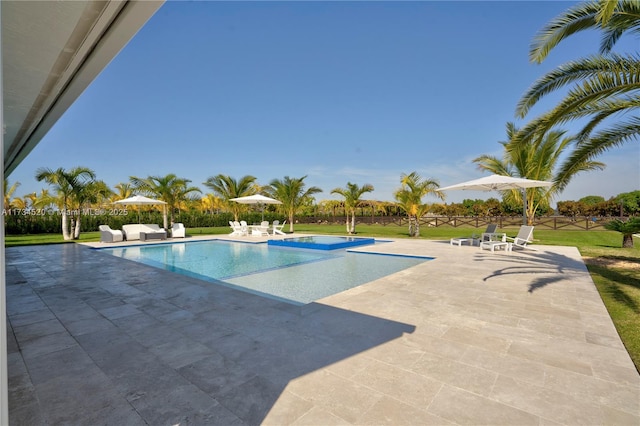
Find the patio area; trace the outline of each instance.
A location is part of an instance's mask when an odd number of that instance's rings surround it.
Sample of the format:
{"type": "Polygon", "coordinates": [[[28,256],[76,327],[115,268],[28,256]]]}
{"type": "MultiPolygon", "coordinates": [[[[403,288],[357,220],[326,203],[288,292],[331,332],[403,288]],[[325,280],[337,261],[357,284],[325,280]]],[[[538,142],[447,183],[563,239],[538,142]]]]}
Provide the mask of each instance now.
{"type": "Polygon", "coordinates": [[[313,303],[302,308],[111,256],[78,243],[6,248],[9,385],[9,418],[12,425],[74,424],[79,425],[205,425],[454,424],[530,425],[555,424],[640,425],[640,377],[624,348],[576,248],[536,246],[540,251],[491,252],[468,246],[451,246],[448,241],[400,240],[356,250],[432,256],[436,259],[313,303]]]}

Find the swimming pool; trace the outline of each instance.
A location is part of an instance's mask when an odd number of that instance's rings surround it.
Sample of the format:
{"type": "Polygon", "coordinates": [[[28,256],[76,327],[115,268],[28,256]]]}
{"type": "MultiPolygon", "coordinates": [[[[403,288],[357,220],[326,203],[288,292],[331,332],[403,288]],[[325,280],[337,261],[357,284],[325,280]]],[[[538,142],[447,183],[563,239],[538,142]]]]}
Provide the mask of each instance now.
{"type": "Polygon", "coordinates": [[[268,240],[268,245],[314,249],[319,250],[333,250],[358,246],[365,245],[375,244],[375,239],[371,238],[343,236],[306,236],[302,237],[287,238],[276,240],[268,240]]]}
{"type": "Polygon", "coordinates": [[[207,241],[109,248],[98,249],[113,255],[204,280],[299,305],[307,304],[314,301],[433,259],[429,257],[392,256],[335,250],[331,251],[298,249],[257,244],[213,240],[207,241]]]}

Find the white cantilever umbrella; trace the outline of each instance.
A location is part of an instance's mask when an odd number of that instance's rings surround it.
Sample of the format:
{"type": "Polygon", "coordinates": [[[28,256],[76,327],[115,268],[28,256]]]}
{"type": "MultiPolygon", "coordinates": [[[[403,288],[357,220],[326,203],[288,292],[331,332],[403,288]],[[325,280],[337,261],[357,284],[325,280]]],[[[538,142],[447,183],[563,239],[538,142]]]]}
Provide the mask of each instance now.
{"type": "MultiPolygon", "coordinates": [[[[141,195],[137,195],[125,199],[119,200],[114,202],[114,204],[129,205],[138,205],[136,206],[145,205],[156,205],[160,204],[164,206],[164,205],[168,204],[166,202],[159,200],[152,199],[141,195]]],[[[138,208],[138,217],[140,223],[140,211],[138,208]]]]}
{"type": "Polygon", "coordinates": [[[517,189],[523,189],[523,222],[526,226],[526,217],[527,203],[525,189],[537,187],[548,187],[552,186],[552,182],[533,180],[508,176],[498,175],[494,174],[489,176],[449,186],[443,188],[439,188],[439,191],[452,190],[467,190],[490,191],[503,191],[517,189]]]}
{"type": "Polygon", "coordinates": [[[278,200],[264,196],[260,194],[253,195],[241,197],[233,198],[229,200],[244,204],[254,204],[261,205],[262,215],[262,220],[264,220],[264,205],[269,204],[282,204],[282,202],[278,200]]]}

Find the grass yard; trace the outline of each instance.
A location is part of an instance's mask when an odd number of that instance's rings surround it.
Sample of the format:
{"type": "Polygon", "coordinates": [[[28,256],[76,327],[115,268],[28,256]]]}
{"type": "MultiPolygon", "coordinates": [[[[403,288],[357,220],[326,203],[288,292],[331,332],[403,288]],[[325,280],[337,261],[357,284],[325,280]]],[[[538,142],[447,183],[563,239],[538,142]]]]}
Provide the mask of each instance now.
{"type": "MultiPolygon", "coordinates": [[[[534,234],[535,241],[541,244],[550,245],[575,246],[580,252],[615,325],[636,367],[640,372],[640,239],[635,239],[635,248],[622,248],[622,234],[612,231],[591,231],[535,229],[534,234]]],[[[408,228],[394,225],[383,226],[361,224],[356,227],[358,235],[385,238],[408,238],[408,228]]],[[[431,239],[446,239],[481,233],[483,229],[440,227],[421,227],[420,238],[431,239]]],[[[44,234],[42,235],[6,235],[5,242],[6,247],[22,245],[64,243],[61,235],[44,234]]],[[[346,235],[345,225],[303,224],[295,224],[295,232],[315,234],[346,235]]],[[[217,227],[213,228],[187,228],[187,235],[218,235],[230,233],[229,227],[217,227]]],[[[100,236],[99,232],[87,232],[81,234],[80,241],[99,241],[100,236]]],[[[499,230],[511,236],[517,235],[518,227],[499,230]]],[[[289,231],[288,223],[283,230],[289,231]]]]}

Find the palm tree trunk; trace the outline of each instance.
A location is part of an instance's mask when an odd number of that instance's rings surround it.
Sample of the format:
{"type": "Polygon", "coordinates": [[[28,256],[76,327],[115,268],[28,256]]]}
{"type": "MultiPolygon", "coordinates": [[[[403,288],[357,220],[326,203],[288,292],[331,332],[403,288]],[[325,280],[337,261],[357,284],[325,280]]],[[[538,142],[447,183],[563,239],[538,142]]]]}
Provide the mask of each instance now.
{"type": "Polygon", "coordinates": [[[346,228],[346,232],[349,234],[351,234],[350,225],[349,217],[349,213],[347,211],[346,214],[346,220],[345,224],[346,228]]]}
{"type": "Polygon", "coordinates": [[[355,209],[352,214],[351,226],[351,230],[350,234],[355,234],[356,227],[355,216],[355,209]]]}
{"type": "Polygon", "coordinates": [[[79,239],[80,234],[81,218],[80,213],[78,213],[78,215],[76,219],[75,230],[74,228],[73,239],[75,240],[79,239]]]}
{"type": "Polygon", "coordinates": [[[71,235],[69,233],[67,216],[66,207],[64,207],[63,206],[61,218],[62,216],[62,224],[61,222],[63,239],[65,240],[69,240],[71,239],[71,235]]]}
{"type": "Polygon", "coordinates": [[[634,246],[633,238],[633,234],[623,234],[623,240],[622,247],[625,248],[633,248],[634,246]]]}

